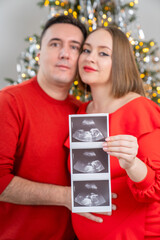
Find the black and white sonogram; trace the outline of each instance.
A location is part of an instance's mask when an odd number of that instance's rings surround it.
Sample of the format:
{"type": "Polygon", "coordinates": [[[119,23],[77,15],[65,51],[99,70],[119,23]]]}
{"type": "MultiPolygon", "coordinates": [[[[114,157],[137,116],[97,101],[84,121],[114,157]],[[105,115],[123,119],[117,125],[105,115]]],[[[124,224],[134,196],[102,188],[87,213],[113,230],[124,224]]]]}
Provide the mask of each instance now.
{"type": "Polygon", "coordinates": [[[88,118],[86,114],[86,117],[75,117],[71,119],[72,125],[72,141],[75,142],[79,141],[82,142],[89,142],[104,141],[107,136],[107,117],[105,116],[88,116],[88,118]]]}
{"type": "Polygon", "coordinates": [[[101,173],[108,172],[108,154],[105,153],[102,148],[96,148],[94,149],[72,149],[72,159],[73,169],[73,173],[101,173]]]}
{"type": "Polygon", "coordinates": [[[109,206],[109,181],[107,180],[99,180],[95,181],[76,181],[73,183],[74,187],[74,206],[92,207],[101,206],[109,206]]]}

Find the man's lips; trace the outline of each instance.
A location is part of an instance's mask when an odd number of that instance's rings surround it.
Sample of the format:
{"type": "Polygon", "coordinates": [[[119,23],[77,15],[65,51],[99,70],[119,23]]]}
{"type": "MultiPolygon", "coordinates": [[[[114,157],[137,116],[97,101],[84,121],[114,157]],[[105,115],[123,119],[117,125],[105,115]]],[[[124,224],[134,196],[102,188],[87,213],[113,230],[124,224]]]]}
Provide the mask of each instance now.
{"type": "Polygon", "coordinates": [[[56,66],[61,69],[68,70],[66,69],[70,69],[71,68],[67,65],[59,64],[56,66]]]}
{"type": "Polygon", "coordinates": [[[83,69],[87,72],[93,72],[97,71],[97,70],[89,66],[84,66],[83,69]]]}

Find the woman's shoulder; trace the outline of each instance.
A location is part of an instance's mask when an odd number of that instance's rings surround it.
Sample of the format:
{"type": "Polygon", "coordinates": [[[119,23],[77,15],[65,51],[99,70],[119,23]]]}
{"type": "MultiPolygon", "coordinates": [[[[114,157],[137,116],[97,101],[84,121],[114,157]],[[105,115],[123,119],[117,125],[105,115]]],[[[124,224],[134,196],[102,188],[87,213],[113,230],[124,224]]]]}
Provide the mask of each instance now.
{"type": "Polygon", "coordinates": [[[133,127],[137,136],[139,135],[139,136],[146,133],[154,131],[154,129],[159,128],[160,128],[160,108],[156,103],[149,99],[145,97],[141,96],[138,97],[133,99],[128,102],[116,111],[115,112],[111,114],[110,118],[116,124],[118,124],[118,122],[123,123],[122,129],[127,127],[127,132],[133,131],[133,127]]]}

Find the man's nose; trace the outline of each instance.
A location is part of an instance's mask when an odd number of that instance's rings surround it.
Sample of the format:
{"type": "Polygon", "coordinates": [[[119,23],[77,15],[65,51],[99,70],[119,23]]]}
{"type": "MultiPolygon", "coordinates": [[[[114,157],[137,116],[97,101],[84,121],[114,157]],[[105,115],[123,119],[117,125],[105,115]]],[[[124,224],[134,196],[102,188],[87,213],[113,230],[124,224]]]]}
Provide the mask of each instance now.
{"type": "Polygon", "coordinates": [[[62,49],[61,47],[60,54],[59,55],[60,59],[69,59],[69,51],[68,47],[63,47],[62,49]]]}

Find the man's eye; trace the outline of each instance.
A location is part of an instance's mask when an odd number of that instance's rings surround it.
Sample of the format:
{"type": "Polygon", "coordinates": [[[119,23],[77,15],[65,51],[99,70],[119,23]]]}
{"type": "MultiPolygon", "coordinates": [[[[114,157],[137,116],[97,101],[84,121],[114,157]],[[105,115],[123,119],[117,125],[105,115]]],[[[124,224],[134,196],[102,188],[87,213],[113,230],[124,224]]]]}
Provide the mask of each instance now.
{"type": "Polygon", "coordinates": [[[60,46],[59,45],[59,43],[53,42],[52,41],[51,46],[56,47],[60,46]]]}
{"type": "Polygon", "coordinates": [[[78,50],[79,52],[79,47],[74,45],[70,47],[74,50],[78,50]]]}

